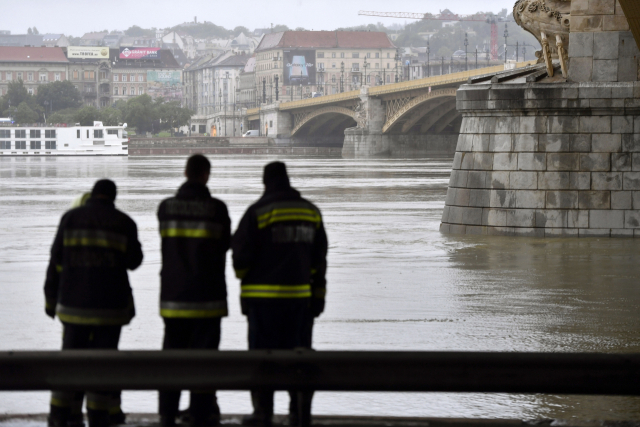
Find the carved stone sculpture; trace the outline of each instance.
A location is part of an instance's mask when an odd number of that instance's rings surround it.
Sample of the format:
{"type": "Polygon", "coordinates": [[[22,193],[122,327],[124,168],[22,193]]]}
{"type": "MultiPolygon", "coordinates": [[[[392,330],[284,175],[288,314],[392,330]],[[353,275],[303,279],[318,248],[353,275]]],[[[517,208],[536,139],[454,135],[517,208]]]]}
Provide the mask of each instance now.
{"type": "Polygon", "coordinates": [[[542,46],[542,50],[535,53],[539,63],[545,62],[549,75],[553,76],[552,60],[560,60],[563,76],[567,77],[567,61],[570,24],[570,16],[571,0],[518,0],[514,6],[513,14],[516,23],[536,37],[542,46]]]}

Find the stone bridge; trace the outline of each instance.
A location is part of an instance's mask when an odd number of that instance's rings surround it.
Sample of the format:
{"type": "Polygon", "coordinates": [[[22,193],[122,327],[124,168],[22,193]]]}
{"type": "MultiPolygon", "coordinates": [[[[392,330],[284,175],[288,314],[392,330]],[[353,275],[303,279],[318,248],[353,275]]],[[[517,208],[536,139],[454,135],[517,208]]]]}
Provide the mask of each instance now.
{"type": "MultiPolygon", "coordinates": [[[[359,90],[290,102],[282,101],[248,110],[246,114],[247,129],[260,129],[263,135],[268,129],[268,136],[281,143],[291,143],[295,145],[343,145],[343,157],[366,157],[383,155],[400,156],[416,156],[441,153],[453,155],[462,120],[461,114],[456,110],[456,93],[459,86],[478,76],[491,75],[504,70],[504,65],[373,87],[364,86],[359,90]]],[[[515,64],[517,68],[533,65],[533,60],[525,63],[515,64]]]]}

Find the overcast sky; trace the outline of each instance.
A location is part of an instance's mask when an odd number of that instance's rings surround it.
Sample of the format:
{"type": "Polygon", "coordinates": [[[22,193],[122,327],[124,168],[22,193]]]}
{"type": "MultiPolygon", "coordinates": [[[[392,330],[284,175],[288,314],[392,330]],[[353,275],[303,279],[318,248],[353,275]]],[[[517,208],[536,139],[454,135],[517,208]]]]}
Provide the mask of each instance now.
{"type": "MultiPolygon", "coordinates": [[[[481,11],[498,13],[503,7],[511,11],[515,0],[451,0],[447,1],[411,0],[396,1],[384,0],[187,0],[25,0],[19,1],[1,0],[10,11],[4,10],[0,18],[0,30],[9,30],[14,34],[24,34],[29,27],[36,26],[40,33],[62,33],[78,37],[87,32],[108,29],[124,30],[133,25],[162,28],[193,20],[196,15],[199,22],[209,21],[230,29],[240,25],[250,29],[268,27],[271,23],[317,30],[331,30],[342,27],[381,22],[387,25],[406,22],[401,19],[358,16],[358,10],[369,10],[393,12],[404,12],[437,13],[446,7],[456,13],[467,14],[481,11]]],[[[409,23],[415,20],[405,20],[409,23]]]]}

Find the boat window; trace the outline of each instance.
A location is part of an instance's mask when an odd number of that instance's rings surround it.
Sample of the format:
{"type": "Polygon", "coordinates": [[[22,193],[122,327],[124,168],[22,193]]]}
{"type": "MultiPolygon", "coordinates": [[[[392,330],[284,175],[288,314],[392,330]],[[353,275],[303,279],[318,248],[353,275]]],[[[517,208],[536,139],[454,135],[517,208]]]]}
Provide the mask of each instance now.
{"type": "Polygon", "coordinates": [[[81,130],[77,130],[77,138],[80,139],[81,138],[80,131],[81,130]]]}
{"type": "Polygon", "coordinates": [[[26,130],[16,130],[15,133],[15,138],[26,138],[26,130]]]}
{"type": "Polygon", "coordinates": [[[89,131],[87,128],[86,133],[86,138],[89,139],[89,131]]]}
{"type": "Polygon", "coordinates": [[[10,149],[11,147],[11,142],[9,141],[0,141],[0,149],[10,149]]]}
{"type": "Polygon", "coordinates": [[[40,130],[36,130],[32,129],[29,133],[30,133],[30,138],[40,138],[41,136],[41,132],[40,130]]]}
{"type": "Polygon", "coordinates": [[[103,141],[93,141],[93,145],[103,145],[106,143],[103,141]]]}
{"type": "Polygon", "coordinates": [[[45,130],[45,138],[56,138],[56,130],[45,130]]]}
{"type": "Polygon", "coordinates": [[[0,138],[9,138],[11,137],[10,132],[10,130],[0,130],[0,138]]]}
{"type": "Polygon", "coordinates": [[[107,132],[107,134],[113,135],[117,135],[118,133],[118,129],[108,129],[107,132]]]}
{"type": "Polygon", "coordinates": [[[26,141],[16,141],[15,144],[15,149],[26,149],[26,141]]]}
{"type": "Polygon", "coordinates": [[[94,138],[103,138],[103,130],[94,130],[94,138]]]}
{"type": "Polygon", "coordinates": [[[41,149],[41,142],[39,141],[30,141],[30,149],[41,149]]]}
{"type": "Polygon", "coordinates": [[[50,149],[55,150],[56,148],[56,141],[46,141],[45,144],[45,149],[50,149]]]}

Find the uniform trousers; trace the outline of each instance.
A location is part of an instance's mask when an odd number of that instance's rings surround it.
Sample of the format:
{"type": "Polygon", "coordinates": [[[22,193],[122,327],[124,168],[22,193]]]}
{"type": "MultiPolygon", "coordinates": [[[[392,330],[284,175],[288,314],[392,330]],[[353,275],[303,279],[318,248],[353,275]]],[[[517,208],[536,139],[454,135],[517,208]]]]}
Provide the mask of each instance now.
{"type": "MultiPolygon", "coordinates": [[[[63,335],[62,350],[117,350],[121,329],[121,325],[84,325],[63,323],[63,335]]],[[[90,426],[101,427],[109,424],[109,417],[122,420],[124,417],[120,408],[120,392],[87,391],[87,410],[90,426]]],[[[50,417],[55,424],[65,426],[71,419],[74,424],[81,423],[81,413],[84,391],[70,392],[52,391],[50,411],[50,417]]]]}
{"type": "MultiPolygon", "coordinates": [[[[290,300],[252,301],[248,306],[247,314],[249,327],[248,338],[250,350],[265,349],[280,349],[311,348],[313,320],[310,312],[308,299],[290,300]]],[[[255,415],[269,422],[273,414],[274,390],[252,390],[251,394],[255,415]]],[[[298,392],[290,389],[290,414],[296,417],[298,416],[298,392]]],[[[307,398],[303,399],[308,405],[308,409],[310,413],[311,395],[307,393],[307,398]]],[[[307,413],[307,408],[303,408],[303,412],[307,413]]]]}
{"type": "MultiPolygon", "coordinates": [[[[221,318],[216,317],[212,318],[164,318],[165,330],[163,345],[163,350],[184,349],[217,350],[219,346],[221,333],[221,318]]],[[[220,413],[215,394],[215,390],[191,390],[189,411],[192,419],[196,422],[207,422],[212,416],[219,417],[220,413]]],[[[178,415],[181,390],[161,390],[159,394],[159,415],[173,419],[178,415]]]]}

